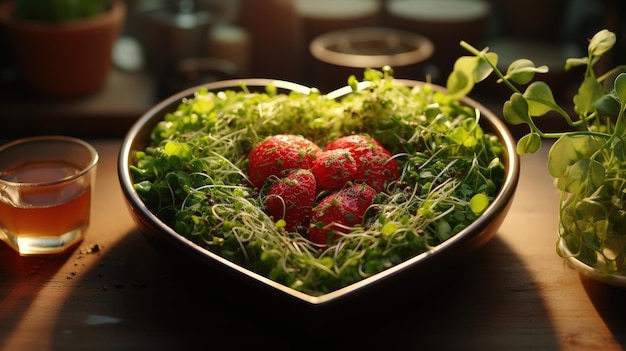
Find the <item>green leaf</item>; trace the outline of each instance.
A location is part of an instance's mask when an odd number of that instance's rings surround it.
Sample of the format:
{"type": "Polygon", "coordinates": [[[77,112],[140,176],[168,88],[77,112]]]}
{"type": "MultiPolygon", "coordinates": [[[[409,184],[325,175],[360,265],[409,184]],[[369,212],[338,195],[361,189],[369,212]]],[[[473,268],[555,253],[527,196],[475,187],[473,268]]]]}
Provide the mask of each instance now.
{"type": "Polygon", "coordinates": [[[21,0],[16,2],[16,7],[15,11],[16,17],[30,20],[46,22],[60,23],[93,16],[103,12],[109,9],[109,1],[105,0],[92,0],[88,1],[66,0],[48,0],[44,1],[32,0],[21,0]]]}
{"type": "MultiPolygon", "coordinates": [[[[453,96],[453,98],[459,98],[467,95],[473,88],[475,84],[487,78],[493,71],[492,67],[482,58],[475,56],[462,56],[456,59],[452,72],[448,76],[446,83],[446,87],[449,94],[453,96]]],[[[495,65],[499,59],[496,53],[487,53],[485,56],[495,65]]]]}
{"type": "Polygon", "coordinates": [[[626,146],[622,138],[615,138],[613,139],[612,140],[611,149],[613,153],[614,156],[621,162],[625,162],[626,160],[626,146]]]}
{"type": "Polygon", "coordinates": [[[480,62],[480,58],[475,56],[460,56],[455,62],[453,68],[454,71],[458,71],[465,72],[467,76],[472,76],[473,72],[478,66],[480,62]]]}
{"type": "Polygon", "coordinates": [[[463,127],[457,127],[453,129],[446,135],[453,141],[453,142],[459,145],[462,145],[470,135],[469,134],[463,127]]]}
{"type": "Polygon", "coordinates": [[[614,90],[609,93],[604,95],[596,101],[595,105],[595,109],[599,115],[604,117],[613,118],[617,117],[621,108],[619,98],[614,90]]]}
{"type": "Polygon", "coordinates": [[[520,138],[517,144],[517,154],[527,154],[536,153],[540,149],[541,145],[541,140],[540,136],[536,133],[530,133],[520,138]]]}
{"type": "Polygon", "coordinates": [[[590,159],[580,159],[568,168],[562,176],[558,178],[557,184],[557,188],[563,191],[572,193],[577,192],[593,192],[604,182],[605,176],[605,170],[601,163],[590,159]]]}
{"type": "Polygon", "coordinates": [[[622,105],[626,105],[626,73],[620,73],[616,78],[614,82],[614,86],[615,92],[618,97],[620,100],[622,105]]]}
{"type": "Polygon", "coordinates": [[[529,114],[531,116],[541,116],[552,110],[555,110],[559,107],[555,100],[552,92],[549,86],[545,82],[537,81],[529,85],[524,93],[524,96],[528,102],[529,114]]]}
{"type": "Polygon", "coordinates": [[[489,204],[489,198],[483,193],[478,193],[471,198],[469,203],[470,209],[471,209],[473,213],[478,214],[482,213],[488,206],[489,204]]]}
{"type": "Polygon", "coordinates": [[[464,140],[463,145],[464,146],[468,148],[472,148],[476,146],[478,144],[478,140],[474,137],[472,136],[470,136],[464,140]]]}
{"type": "Polygon", "coordinates": [[[617,107],[617,111],[615,122],[615,129],[614,133],[617,135],[624,136],[626,129],[626,122],[623,114],[626,104],[626,73],[620,73],[616,78],[614,82],[614,89],[612,92],[616,97],[619,101],[619,106],[617,107]]]}
{"type": "Polygon", "coordinates": [[[616,39],[615,34],[605,29],[603,29],[595,34],[592,38],[588,46],[588,50],[589,56],[601,56],[608,51],[615,45],[616,39]]]}
{"type": "Polygon", "coordinates": [[[568,168],[570,166],[582,159],[587,158],[604,146],[604,140],[594,136],[584,134],[576,135],[571,135],[565,134],[554,143],[549,152],[548,159],[548,170],[551,176],[558,178],[564,175],[568,168]]]}
{"type": "MultiPolygon", "coordinates": [[[[475,83],[481,82],[489,76],[493,72],[493,68],[483,59],[478,62],[478,64],[474,67],[472,77],[475,83]]],[[[498,54],[491,52],[485,54],[486,57],[494,66],[497,65],[498,59],[498,54]]]]}
{"type": "Polygon", "coordinates": [[[358,91],[358,83],[359,83],[357,79],[354,75],[350,75],[348,78],[347,82],[349,86],[350,86],[352,91],[358,91]]]}
{"type": "Polygon", "coordinates": [[[582,57],[584,58],[568,58],[566,59],[565,70],[568,71],[572,68],[575,67],[582,66],[586,66],[588,62],[588,58],[586,57],[582,57]]]}
{"type": "Polygon", "coordinates": [[[588,172],[587,177],[592,188],[588,189],[591,191],[594,191],[603,184],[606,175],[606,171],[603,165],[599,162],[595,160],[590,160],[588,166],[588,172]]]}
{"type": "Polygon", "coordinates": [[[578,94],[575,95],[573,99],[574,105],[574,109],[577,114],[585,116],[594,111],[596,101],[600,99],[604,94],[603,89],[601,85],[593,75],[585,77],[578,90],[578,94]]]}
{"type": "Polygon", "coordinates": [[[192,103],[192,107],[193,111],[199,114],[207,114],[215,107],[215,103],[214,100],[210,99],[201,99],[197,98],[199,99],[194,99],[192,103]]]}
{"type": "Polygon", "coordinates": [[[446,88],[450,96],[458,98],[465,96],[473,89],[474,83],[470,79],[466,71],[454,69],[450,74],[447,79],[446,88]]]}
{"type": "Polygon", "coordinates": [[[397,229],[397,224],[393,222],[386,222],[381,229],[381,233],[386,236],[388,236],[394,233],[397,229]]]}
{"type": "Polygon", "coordinates": [[[177,184],[186,191],[192,186],[192,182],[191,179],[187,173],[182,171],[180,171],[176,172],[168,173],[167,178],[168,182],[170,182],[170,184],[174,184],[174,182],[177,184]]]}
{"type": "Polygon", "coordinates": [[[134,190],[141,195],[146,194],[153,190],[153,186],[151,182],[146,180],[138,183],[135,183],[133,186],[134,190]]]}
{"type": "Polygon", "coordinates": [[[450,225],[447,221],[442,220],[437,223],[437,235],[441,240],[445,240],[449,239],[452,235],[452,229],[450,225]]]}
{"type": "Polygon", "coordinates": [[[170,141],[165,144],[164,151],[166,155],[171,156],[177,156],[183,160],[187,160],[191,159],[192,155],[192,151],[188,144],[170,141]]]}
{"type": "Polygon", "coordinates": [[[535,67],[534,62],[528,59],[519,59],[512,62],[509,66],[506,73],[505,78],[506,78],[518,84],[523,85],[529,83],[534,77],[535,73],[548,73],[548,67],[546,66],[535,67]]]}
{"type": "Polygon", "coordinates": [[[506,101],[503,106],[503,116],[507,122],[513,125],[517,125],[525,123],[530,123],[531,119],[528,108],[528,104],[524,96],[518,93],[511,94],[510,100],[506,101]]]}

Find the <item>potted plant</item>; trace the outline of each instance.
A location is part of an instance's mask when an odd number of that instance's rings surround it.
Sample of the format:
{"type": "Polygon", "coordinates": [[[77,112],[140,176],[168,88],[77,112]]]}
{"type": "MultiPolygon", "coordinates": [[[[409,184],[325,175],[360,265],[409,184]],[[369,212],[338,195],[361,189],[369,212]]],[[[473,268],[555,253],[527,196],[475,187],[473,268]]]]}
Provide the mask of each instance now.
{"type": "Polygon", "coordinates": [[[530,131],[518,140],[517,151],[521,154],[538,152],[544,139],[556,140],[550,147],[547,166],[550,174],[555,178],[555,186],[561,193],[557,253],[567,259],[582,273],[609,284],[626,287],[626,115],[626,65],[617,66],[601,73],[597,72],[601,58],[615,45],[616,35],[608,30],[601,30],[592,37],[588,44],[588,57],[571,58],[566,61],[565,68],[584,67],[584,75],[576,93],[573,97],[573,112],[568,112],[556,101],[548,84],[534,80],[535,74],[548,72],[548,66],[536,67],[531,60],[521,59],[512,62],[504,74],[496,67],[498,56],[487,48],[480,51],[464,41],[460,44],[474,56],[459,57],[447,82],[448,89],[455,94],[466,94],[477,83],[496,73],[499,83],[505,84],[513,93],[503,106],[503,118],[512,125],[526,124],[530,131]],[[555,132],[546,132],[537,127],[535,120],[553,110],[564,118],[572,129],[555,132]]]}
{"type": "Polygon", "coordinates": [[[111,66],[112,48],[121,30],[126,12],[126,4],[120,0],[96,0],[84,1],[62,0],[11,0],[0,3],[0,21],[23,84],[34,91],[50,95],[63,96],[77,96],[97,91],[106,83],[111,66]]]}

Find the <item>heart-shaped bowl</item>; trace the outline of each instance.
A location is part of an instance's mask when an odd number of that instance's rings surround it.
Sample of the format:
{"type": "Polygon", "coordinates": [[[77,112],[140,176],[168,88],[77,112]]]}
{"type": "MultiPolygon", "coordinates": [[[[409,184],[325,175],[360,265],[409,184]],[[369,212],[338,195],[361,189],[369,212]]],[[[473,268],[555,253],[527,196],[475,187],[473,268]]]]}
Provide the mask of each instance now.
{"type": "MultiPolygon", "coordinates": [[[[271,85],[276,93],[288,95],[291,91],[300,94],[316,94],[337,101],[354,93],[353,88],[345,87],[325,95],[316,90],[289,82],[266,79],[241,79],[216,82],[187,89],[160,102],[139,118],[126,135],[119,154],[118,169],[119,180],[130,212],[140,231],[151,242],[160,248],[166,248],[165,255],[174,252],[193,259],[189,263],[206,267],[201,272],[207,276],[197,279],[210,279],[218,274],[234,284],[243,283],[282,301],[290,301],[298,305],[311,306],[332,305],[348,299],[382,293],[389,287],[400,288],[407,282],[418,282],[422,286],[455,270],[470,254],[483,246],[494,237],[509,211],[518,183],[520,164],[516,151],[515,140],[501,120],[493,113],[478,102],[467,97],[460,100],[460,104],[480,113],[479,123],[483,130],[499,140],[502,149],[499,158],[502,164],[501,183],[487,207],[468,225],[446,240],[385,269],[335,289],[319,294],[312,294],[279,282],[231,260],[182,235],[148,208],[136,190],[131,168],[138,164],[137,153],[145,150],[150,144],[154,129],[170,113],[174,112],[182,102],[194,97],[195,92],[201,89],[219,94],[227,90],[234,91],[263,92],[271,85]]],[[[408,86],[413,89],[427,86],[435,91],[446,92],[443,87],[411,80],[394,80],[393,84],[408,86]]],[[[357,84],[359,90],[368,88],[367,81],[357,84]]]]}

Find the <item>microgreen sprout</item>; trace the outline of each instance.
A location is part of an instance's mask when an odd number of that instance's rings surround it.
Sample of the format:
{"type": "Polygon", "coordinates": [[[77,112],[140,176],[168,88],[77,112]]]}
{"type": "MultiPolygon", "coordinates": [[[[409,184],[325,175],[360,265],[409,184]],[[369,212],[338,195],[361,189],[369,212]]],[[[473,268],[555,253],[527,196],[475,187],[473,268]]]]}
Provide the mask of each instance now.
{"type": "Polygon", "coordinates": [[[505,74],[497,68],[498,55],[487,48],[480,50],[463,41],[460,45],[475,56],[465,56],[458,59],[448,81],[448,87],[452,95],[467,93],[477,83],[485,79],[493,72],[513,93],[503,106],[503,117],[511,125],[526,124],[530,131],[518,141],[517,150],[520,154],[537,152],[541,147],[542,139],[556,139],[550,148],[547,165],[549,172],[556,180],[556,186],[561,192],[558,254],[562,256],[573,255],[581,261],[608,274],[626,275],[626,122],[624,114],[626,103],[626,65],[619,65],[599,74],[596,65],[604,55],[612,49],[616,42],[615,34],[607,30],[600,30],[589,40],[587,57],[566,59],[565,70],[583,66],[584,72],[581,83],[572,99],[574,115],[570,115],[555,99],[552,91],[546,82],[533,81],[535,74],[549,72],[546,66],[536,67],[532,60],[522,59],[511,62],[505,74]],[[555,112],[565,120],[572,129],[558,132],[545,132],[538,127],[534,120],[549,112],[555,112]],[[560,241],[564,241],[569,253],[560,249],[560,241]],[[518,87],[528,84],[523,92],[518,87]]]}

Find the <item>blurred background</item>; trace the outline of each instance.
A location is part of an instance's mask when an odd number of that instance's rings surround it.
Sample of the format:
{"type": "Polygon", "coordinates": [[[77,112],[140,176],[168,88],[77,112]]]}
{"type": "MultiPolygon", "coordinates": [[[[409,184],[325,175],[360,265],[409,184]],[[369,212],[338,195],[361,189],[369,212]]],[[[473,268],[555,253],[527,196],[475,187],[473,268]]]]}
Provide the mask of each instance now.
{"type": "MultiPolygon", "coordinates": [[[[101,86],[86,93],[61,96],[53,93],[37,91],[25,83],[14,46],[28,47],[24,38],[17,41],[5,18],[0,34],[0,136],[16,137],[27,134],[55,133],[103,136],[121,136],[140,115],[159,101],[181,90],[211,81],[249,77],[273,78],[296,82],[328,92],[344,85],[349,74],[362,75],[363,68],[388,62],[395,68],[397,78],[427,80],[443,85],[456,57],[466,54],[458,43],[463,39],[479,49],[488,46],[500,55],[500,64],[504,67],[515,58],[531,58],[538,65],[548,65],[552,71],[544,77],[555,89],[556,99],[567,96],[579,77],[579,72],[564,72],[565,58],[586,56],[587,39],[600,29],[607,28],[617,33],[618,45],[602,64],[608,66],[626,62],[625,23],[622,0],[235,0],[124,0],[126,7],[122,25],[110,51],[111,65],[101,86]],[[372,61],[372,56],[380,56],[383,61],[372,61]]],[[[472,94],[497,110],[509,93],[494,84],[486,84],[472,94]]],[[[37,59],[42,63],[52,60],[41,56],[37,59]]],[[[79,55],[67,52],[67,58],[79,55]]],[[[14,1],[0,0],[0,5],[14,1]]]]}

